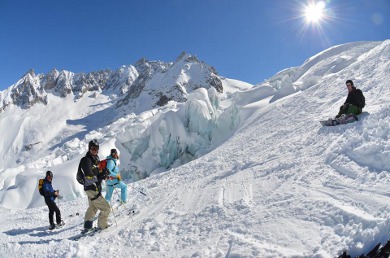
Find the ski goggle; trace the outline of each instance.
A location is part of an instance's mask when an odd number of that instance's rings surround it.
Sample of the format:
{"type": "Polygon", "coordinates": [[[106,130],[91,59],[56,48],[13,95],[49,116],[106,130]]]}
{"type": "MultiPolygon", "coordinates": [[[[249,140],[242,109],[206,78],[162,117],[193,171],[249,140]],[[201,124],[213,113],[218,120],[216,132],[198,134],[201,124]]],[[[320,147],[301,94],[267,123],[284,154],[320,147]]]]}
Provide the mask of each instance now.
{"type": "Polygon", "coordinates": [[[99,147],[91,147],[90,150],[93,151],[98,151],[99,149],[99,147]]]}

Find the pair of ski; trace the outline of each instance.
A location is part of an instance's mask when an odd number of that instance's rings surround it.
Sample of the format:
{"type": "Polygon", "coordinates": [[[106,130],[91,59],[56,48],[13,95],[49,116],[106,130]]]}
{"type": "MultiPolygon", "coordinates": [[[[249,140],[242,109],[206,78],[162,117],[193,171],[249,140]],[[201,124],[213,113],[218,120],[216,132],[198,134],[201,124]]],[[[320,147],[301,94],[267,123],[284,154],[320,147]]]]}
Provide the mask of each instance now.
{"type": "Polygon", "coordinates": [[[80,234],[70,237],[69,240],[77,241],[83,238],[88,236],[92,236],[103,231],[103,230],[97,227],[93,227],[95,228],[90,229],[86,231],[87,230],[82,230],[82,232],[80,234]]]}
{"type": "MultiPolygon", "coordinates": [[[[91,229],[87,230],[82,230],[82,232],[81,233],[76,235],[69,238],[69,240],[77,241],[85,237],[89,236],[91,237],[113,227],[115,227],[118,225],[110,225],[108,228],[104,229],[100,229],[99,227],[95,227],[91,229]]],[[[139,210],[131,209],[130,209],[127,215],[129,216],[133,216],[139,213],[139,210]]],[[[120,205],[120,206],[116,208],[123,207],[124,207],[124,205],[120,205]]]]}

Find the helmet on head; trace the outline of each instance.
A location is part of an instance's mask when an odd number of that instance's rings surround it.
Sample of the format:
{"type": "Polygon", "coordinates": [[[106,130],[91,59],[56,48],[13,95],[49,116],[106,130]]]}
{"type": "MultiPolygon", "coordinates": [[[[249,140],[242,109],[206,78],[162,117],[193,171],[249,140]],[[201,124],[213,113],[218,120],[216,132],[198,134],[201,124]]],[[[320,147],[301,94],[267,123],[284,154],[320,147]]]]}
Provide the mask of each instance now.
{"type": "Polygon", "coordinates": [[[94,139],[90,141],[88,147],[89,145],[89,149],[91,149],[91,147],[95,147],[99,148],[99,144],[97,140],[95,139],[94,139]]]}
{"type": "Polygon", "coordinates": [[[49,176],[52,178],[53,178],[53,173],[51,171],[47,171],[46,173],[46,177],[49,176]]]}
{"type": "Polygon", "coordinates": [[[118,153],[116,149],[111,149],[111,153],[110,151],[111,156],[115,154],[119,154],[118,153]]]}

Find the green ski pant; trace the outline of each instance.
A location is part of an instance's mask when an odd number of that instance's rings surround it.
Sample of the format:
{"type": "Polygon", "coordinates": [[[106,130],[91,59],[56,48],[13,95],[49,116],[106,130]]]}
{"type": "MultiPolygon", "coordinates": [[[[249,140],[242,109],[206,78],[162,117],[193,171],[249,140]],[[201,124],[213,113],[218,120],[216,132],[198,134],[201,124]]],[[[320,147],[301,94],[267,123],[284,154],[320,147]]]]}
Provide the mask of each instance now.
{"type": "Polygon", "coordinates": [[[358,115],[362,113],[362,109],[354,105],[350,104],[344,104],[344,105],[340,107],[339,113],[337,114],[336,118],[340,117],[343,114],[353,114],[358,115]]]}

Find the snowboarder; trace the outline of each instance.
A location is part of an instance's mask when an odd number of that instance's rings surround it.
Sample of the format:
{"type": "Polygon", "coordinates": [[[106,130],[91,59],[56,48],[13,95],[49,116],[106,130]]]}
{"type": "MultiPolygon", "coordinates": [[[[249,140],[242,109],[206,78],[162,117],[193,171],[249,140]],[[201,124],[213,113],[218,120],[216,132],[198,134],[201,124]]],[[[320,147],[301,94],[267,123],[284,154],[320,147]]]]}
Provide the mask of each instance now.
{"type": "Polygon", "coordinates": [[[54,190],[52,186],[53,173],[50,171],[46,171],[46,176],[43,182],[42,189],[43,187],[45,202],[49,209],[49,219],[50,225],[49,230],[53,230],[57,227],[62,227],[65,223],[63,222],[61,218],[61,214],[59,209],[55,202],[55,200],[59,195],[59,190],[54,190]],[[56,218],[57,226],[54,223],[54,218],[53,220],[54,212],[56,213],[56,218]]]}
{"type": "Polygon", "coordinates": [[[84,190],[88,198],[88,202],[89,206],[86,212],[84,220],[84,232],[88,232],[88,231],[93,229],[93,219],[99,209],[100,211],[98,221],[98,226],[100,229],[104,229],[108,227],[107,221],[110,211],[110,206],[107,201],[103,198],[101,193],[102,189],[101,182],[106,179],[107,175],[101,172],[98,167],[100,160],[98,154],[99,148],[99,144],[96,139],[89,141],[88,147],[88,151],[84,157],[80,161],[79,168],[84,174],[84,190]]]}
{"type": "Polygon", "coordinates": [[[117,164],[117,160],[120,158],[116,149],[111,149],[110,156],[107,156],[107,164],[106,168],[108,169],[110,173],[108,178],[106,181],[107,185],[107,189],[105,199],[109,202],[110,202],[114,188],[119,188],[121,191],[121,203],[126,203],[127,201],[127,186],[121,179],[121,178],[117,164]]]}
{"type": "Polygon", "coordinates": [[[354,85],[352,80],[348,80],[347,79],[346,84],[348,90],[348,94],[347,98],[345,102],[340,108],[339,112],[336,116],[336,118],[340,118],[343,114],[347,115],[352,114],[358,115],[362,113],[362,109],[364,108],[365,104],[365,98],[361,90],[356,88],[354,85]]]}

